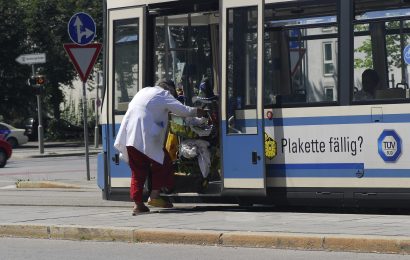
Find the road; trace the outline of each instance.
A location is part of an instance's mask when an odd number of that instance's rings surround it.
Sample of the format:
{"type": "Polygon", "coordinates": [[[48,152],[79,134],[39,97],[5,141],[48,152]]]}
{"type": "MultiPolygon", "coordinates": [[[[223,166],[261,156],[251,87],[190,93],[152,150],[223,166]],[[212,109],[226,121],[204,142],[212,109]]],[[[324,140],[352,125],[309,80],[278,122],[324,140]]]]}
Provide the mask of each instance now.
{"type": "MultiPolygon", "coordinates": [[[[53,180],[61,181],[68,180],[73,181],[86,179],[86,165],[84,156],[70,156],[68,157],[58,157],[36,158],[12,158],[7,164],[5,168],[0,169],[0,187],[11,185],[20,180],[42,181],[47,180],[53,180]]],[[[90,155],[90,175],[91,179],[95,179],[97,170],[96,155],[90,155]]],[[[14,153],[18,154],[21,150],[16,149],[14,153]]]]}
{"type": "Polygon", "coordinates": [[[104,242],[76,241],[42,240],[32,239],[0,238],[0,255],[2,259],[27,260],[41,259],[45,260],[49,259],[70,260],[75,259],[80,260],[97,259],[101,260],[122,259],[137,259],[141,260],[145,259],[149,260],[154,259],[177,259],[181,260],[202,259],[212,259],[219,260],[232,259],[239,260],[260,259],[315,260],[343,260],[347,259],[364,260],[401,260],[408,259],[408,256],[402,255],[340,252],[284,250],[257,248],[220,247],[216,246],[181,245],[163,244],[104,242]]]}

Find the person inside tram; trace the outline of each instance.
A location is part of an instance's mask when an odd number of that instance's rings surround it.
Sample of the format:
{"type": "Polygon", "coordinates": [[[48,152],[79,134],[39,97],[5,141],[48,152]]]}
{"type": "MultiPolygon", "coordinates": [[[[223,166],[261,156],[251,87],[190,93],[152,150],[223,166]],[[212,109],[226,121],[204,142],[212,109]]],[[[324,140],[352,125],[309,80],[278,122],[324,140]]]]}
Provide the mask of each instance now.
{"type": "Polygon", "coordinates": [[[186,106],[176,99],[177,95],[174,83],[170,80],[162,79],[153,87],[147,87],[142,89],[134,96],[122,121],[118,134],[114,143],[114,147],[120,152],[120,158],[129,164],[131,171],[130,197],[135,203],[133,210],[133,215],[150,211],[143,201],[143,191],[146,178],[151,171],[152,175],[152,190],[147,204],[154,207],[172,208],[173,204],[164,198],[160,197],[160,191],[169,191],[173,189],[174,183],[174,172],[171,159],[164,146],[167,129],[169,112],[185,117],[192,116],[196,116],[201,117],[205,115],[204,109],[186,106]]]}
{"type": "Polygon", "coordinates": [[[199,95],[193,98],[193,103],[197,102],[196,101],[204,103],[212,103],[212,101],[216,101],[218,99],[216,95],[214,94],[212,85],[210,82],[209,78],[205,77],[204,77],[199,85],[198,94],[199,95]]]}
{"type": "Polygon", "coordinates": [[[358,91],[354,94],[354,100],[357,101],[367,100],[371,100],[375,98],[375,94],[376,88],[379,82],[379,77],[377,73],[374,69],[366,69],[362,74],[362,89],[358,91]]]}
{"type": "Polygon", "coordinates": [[[192,101],[195,107],[196,106],[201,107],[210,112],[211,119],[214,124],[217,124],[219,119],[218,118],[218,113],[219,109],[218,104],[218,98],[219,97],[214,94],[213,87],[209,79],[210,78],[204,77],[199,85],[198,94],[197,96],[192,98],[192,101]]]}

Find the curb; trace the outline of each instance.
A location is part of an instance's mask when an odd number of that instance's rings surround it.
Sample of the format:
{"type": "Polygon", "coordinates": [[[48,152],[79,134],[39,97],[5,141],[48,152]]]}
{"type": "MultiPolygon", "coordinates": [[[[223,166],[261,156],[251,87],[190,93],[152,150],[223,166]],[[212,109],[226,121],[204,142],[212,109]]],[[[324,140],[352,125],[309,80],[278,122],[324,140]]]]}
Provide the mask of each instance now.
{"type": "MultiPolygon", "coordinates": [[[[84,156],[85,154],[85,152],[80,152],[64,153],[60,153],[48,152],[50,153],[40,154],[13,154],[11,158],[12,159],[16,159],[35,158],[39,158],[58,157],[79,156],[84,156]]],[[[100,151],[92,151],[88,153],[90,154],[88,155],[96,155],[102,152],[100,151]]]]}
{"type": "Polygon", "coordinates": [[[160,243],[185,244],[192,244],[213,246],[248,247],[307,250],[336,251],[343,251],[370,253],[410,254],[410,237],[369,236],[359,235],[334,235],[312,234],[279,233],[263,232],[243,232],[196,230],[162,229],[137,229],[122,227],[94,227],[54,225],[32,225],[4,224],[0,226],[0,237],[15,237],[72,240],[114,241],[125,242],[132,242],[137,243],[141,242],[160,243]]]}
{"type": "Polygon", "coordinates": [[[63,183],[50,181],[21,181],[17,183],[16,184],[16,188],[22,189],[27,188],[62,188],[77,189],[81,189],[81,187],[77,185],[63,183]]]}
{"type": "MultiPolygon", "coordinates": [[[[75,156],[80,156],[85,155],[85,152],[74,152],[72,153],[52,153],[36,155],[30,155],[26,157],[29,158],[39,158],[54,157],[58,157],[75,156]]],[[[90,152],[87,154],[91,155],[95,155],[99,153],[100,153],[100,151],[98,152],[90,152]]]]}

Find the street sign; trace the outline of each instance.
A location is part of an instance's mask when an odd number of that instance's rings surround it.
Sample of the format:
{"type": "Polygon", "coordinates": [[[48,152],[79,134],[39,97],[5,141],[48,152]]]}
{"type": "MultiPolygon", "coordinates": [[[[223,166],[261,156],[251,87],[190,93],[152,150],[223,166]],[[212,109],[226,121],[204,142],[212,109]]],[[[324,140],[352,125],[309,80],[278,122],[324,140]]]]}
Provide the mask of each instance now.
{"type": "Polygon", "coordinates": [[[69,44],[64,44],[64,48],[69,56],[71,61],[75,67],[83,83],[85,83],[93,67],[102,48],[102,44],[98,43],[83,45],[72,44],[68,43],[69,44]]]}
{"type": "Polygon", "coordinates": [[[71,18],[68,24],[68,32],[71,39],[74,43],[81,45],[85,45],[89,43],[94,39],[96,31],[96,25],[94,21],[91,16],[85,13],[81,12],[74,14],[71,18]]]}
{"type": "Polygon", "coordinates": [[[45,53],[35,53],[31,54],[24,54],[19,56],[15,59],[16,61],[17,62],[24,65],[28,65],[44,63],[46,62],[46,57],[45,53]]]}

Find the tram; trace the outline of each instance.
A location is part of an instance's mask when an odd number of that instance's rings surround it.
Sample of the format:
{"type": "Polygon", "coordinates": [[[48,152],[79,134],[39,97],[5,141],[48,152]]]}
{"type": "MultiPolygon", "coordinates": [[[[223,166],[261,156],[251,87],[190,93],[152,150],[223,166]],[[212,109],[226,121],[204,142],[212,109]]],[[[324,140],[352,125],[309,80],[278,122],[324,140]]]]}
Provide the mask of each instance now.
{"type": "MultiPolygon", "coordinates": [[[[180,150],[175,161],[177,184],[174,193],[166,195],[176,201],[233,201],[252,204],[268,203],[278,205],[331,205],[361,207],[369,206],[408,207],[410,203],[410,99],[409,82],[410,45],[410,0],[378,1],[374,0],[151,0],[104,0],[104,91],[101,115],[103,138],[103,151],[98,156],[97,182],[105,199],[114,200],[128,197],[131,173],[128,165],[120,160],[113,143],[130,100],[142,87],[153,86],[159,78],[172,79],[183,93],[186,104],[192,106],[198,101],[201,83],[207,78],[215,95],[211,111],[216,114],[212,126],[216,132],[212,137],[179,135],[177,128],[170,130],[178,135],[180,145],[187,140],[203,140],[209,142],[208,176],[204,175],[194,158],[180,158],[180,150]]],[[[185,126],[184,120],[170,117],[171,122],[185,126]]]]}

